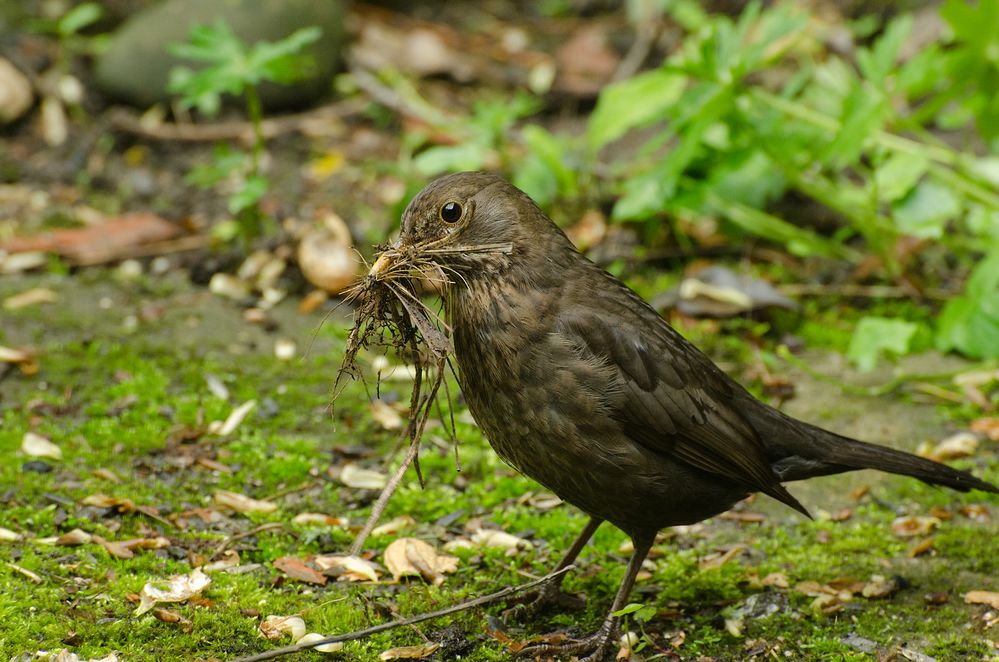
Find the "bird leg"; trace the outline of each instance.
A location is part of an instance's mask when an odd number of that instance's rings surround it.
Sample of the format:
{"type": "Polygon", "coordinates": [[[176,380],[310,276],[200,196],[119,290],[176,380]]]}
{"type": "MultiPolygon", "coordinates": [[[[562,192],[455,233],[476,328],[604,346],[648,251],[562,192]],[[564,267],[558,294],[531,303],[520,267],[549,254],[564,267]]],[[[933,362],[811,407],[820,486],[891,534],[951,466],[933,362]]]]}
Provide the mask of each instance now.
{"type": "MultiPolygon", "coordinates": [[[[521,621],[535,616],[542,611],[545,606],[555,603],[572,608],[582,607],[580,598],[562,592],[560,587],[566,573],[562,573],[545,583],[537,590],[527,594],[524,602],[506,610],[503,614],[505,620],[521,621]]],[[[592,517],[552,572],[557,572],[564,569],[572,564],[600,525],[603,520],[592,517]]]]}
{"type": "Polygon", "coordinates": [[[607,616],[599,629],[594,634],[584,638],[556,644],[539,644],[526,647],[518,652],[518,656],[529,657],[556,657],[586,654],[579,662],[602,662],[616,644],[615,638],[618,633],[619,617],[614,614],[625,607],[636,577],[654,541],[654,536],[643,540],[633,539],[635,549],[629,561],[625,575],[619,587],[607,616]]]}

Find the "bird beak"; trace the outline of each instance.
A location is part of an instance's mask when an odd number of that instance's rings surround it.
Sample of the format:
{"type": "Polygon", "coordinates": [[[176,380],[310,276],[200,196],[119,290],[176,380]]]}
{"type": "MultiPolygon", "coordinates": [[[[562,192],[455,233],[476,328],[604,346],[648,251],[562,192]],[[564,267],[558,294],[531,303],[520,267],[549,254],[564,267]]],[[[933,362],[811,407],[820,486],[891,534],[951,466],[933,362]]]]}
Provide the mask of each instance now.
{"type": "Polygon", "coordinates": [[[368,276],[377,279],[384,273],[390,269],[398,255],[398,250],[400,246],[400,242],[396,241],[379,255],[374,263],[369,270],[368,276]]]}
{"type": "Polygon", "coordinates": [[[391,260],[390,253],[387,251],[380,254],[370,269],[368,276],[376,278],[391,266],[391,260]]]}

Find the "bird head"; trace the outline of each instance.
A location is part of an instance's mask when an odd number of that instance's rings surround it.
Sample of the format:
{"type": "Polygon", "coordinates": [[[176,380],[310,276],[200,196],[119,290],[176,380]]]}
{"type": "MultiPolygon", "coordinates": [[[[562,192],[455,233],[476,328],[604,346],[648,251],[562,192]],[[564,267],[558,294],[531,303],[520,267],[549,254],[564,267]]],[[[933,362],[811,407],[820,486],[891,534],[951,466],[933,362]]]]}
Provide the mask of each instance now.
{"type": "Polygon", "coordinates": [[[528,258],[537,251],[539,240],[553,234],[564,239],[564,235],[541,211],[528,196],[498,176],[481,172],[463,172],[442,177],[432,182],[414,198],[403,213],[399,239],[380,254],[368,275],[377,279],[417,276],[442,290],[445,285],[460,285],[483,275],[494,276],[507,270],[511,264],[528,258]]]}

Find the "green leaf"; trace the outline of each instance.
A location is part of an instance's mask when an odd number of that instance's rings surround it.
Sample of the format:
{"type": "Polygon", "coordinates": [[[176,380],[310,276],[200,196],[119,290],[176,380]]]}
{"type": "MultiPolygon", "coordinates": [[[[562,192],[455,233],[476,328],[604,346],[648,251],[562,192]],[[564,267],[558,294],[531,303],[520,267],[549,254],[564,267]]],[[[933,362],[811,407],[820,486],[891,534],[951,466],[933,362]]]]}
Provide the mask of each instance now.
{"type": "Polygon", "coordinates": [[[486,158],[492,152],[488,148],[474,142],[470,141],[451,146],[433,146],[423,151],[414,158],[413,163],[418,172],[425,176],[431,176],[450,171],[478,170],[482,168],[486,158]]]}
{"type": "Polygon", "coordinates": [[[619,610],[615,611],[612,615],[616,617],[624,616],[635,613],[644,608],[645,605],[641,603],[630,603],[624,607],[619,610]]]}
{"type": "Polygon", "coordinates": [[[957,216],[961,210],[961,200],[947,187],[934,179],[928,179],[922,182],[903,199],[893,206],[893,217],[900,232],[916,237],[936,239],[942,238],[947,222],[957,216]]]}
{"type": "Polygon", "coordinates": [[[666,112],[681,96],[687,84],[687,77],[664,69],[657,69],[637,75],[630,79],[610,84],[602,90],[587,128],[587,143],[594,152],[625,134],[629,130],[664,118],[666,112]]]}
{"type": "Polygon", "coordinates": [[[577,174],[566,163],[567,146],[561,141],[542,127],[535,125],[526,125],[520,134],[528,150],[528,154],[514,173],[513,184],[527,193],[540,205],[545,206],[561,193],[569,197],[577,196],[578,192],[577,174]]]}
{"type": "Polygon", "coordinates": [[[230,213],[237,214],[244,210],[251,208],[259,202],[267,192],[269,185],[268,181],[265,177],[258,175],[248,177],[230,197],[228,201],[228,209],[230,213]]]}
{"type": "Polygon", "coordinates": [[[908,154],[896,153],[883,162],[876,170],[874,176],[874,181],[879,199],[888,202],[894,202],[909,193],[926,172],[929,166],[929,160],[923,154],[908,154]]]}
{"type": "Polygon", "coordinates": [[[999,249],[995,249],[976,266],[968,280],[964,294],[948,302],[939,316],[937,327],[936,344],[941,351],[956,350],[972,358],[983,359],[999,358],[999,249]]]}
{"type": "Polygon", "coordinates": [[[857,55],[857,62],[861,72],[866,79],[874,85],[880,87],[895,67],[900,49],[911,31],[913,20],[911,15],[903,14],[890,22],[882,34],[870,49],[860,49],[857,55]]]}
{"type": "Polygon", "coordinates": [[[56,24],[56,31],[62,37],[67,37],[77,33],[84,28],[100,19],[103,13],[101,6],[94,2],[85,2],[73,8],[60,18],[56,24]]]}
{"type": "Polygon", "coordinates": [[[874,368],[882,354],[904,355],[910,351],[911,343],[919,327],[918,324],[902,320],[879,317],[864,317],[858,323],[847,352],[847,357],[857,365],[860,370],[869,371],[874,368]]]}

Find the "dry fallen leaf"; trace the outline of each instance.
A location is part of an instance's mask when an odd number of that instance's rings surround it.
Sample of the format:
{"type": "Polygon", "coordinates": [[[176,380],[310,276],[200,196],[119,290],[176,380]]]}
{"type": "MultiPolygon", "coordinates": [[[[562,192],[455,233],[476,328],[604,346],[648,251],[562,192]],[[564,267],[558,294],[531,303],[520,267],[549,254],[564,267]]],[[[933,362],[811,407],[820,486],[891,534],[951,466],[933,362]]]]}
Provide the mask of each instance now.
{"type": "Polygon", "coordinates": [[[968,604],[985,604],[995,609],[999,609],[999,592],[977,590],[967,592],[964,596],[964,601],[968,604]]]}
{"type": "Polygon", "coordinates": [[[8,310],[13,310],[44,303],[52,303],[58,301],[58,294],[49,288],[34,288],[6,298],[3,303],[3,307],[8,310]]]}
{"type": "Polygon", "coordinates": [[[219,490],[214,495],[214,502],[217,506],[231,509],[235,511],[243,513],[260,512],[272,512],[277,510],[277,505],[271,502],[253,499],[244,495],[229,491],[223,490],[219,490]]]}
{"type": "Polygon", "coordinates": [[[983,417],[972,421],[969,427],[972,431],[985,434],[991,441],[999,441],[999,417],[983,417]]]}
{"type": "Polygon", "coordinates": [[[498,530],[492,529],[480,528],[472,533],[471,541],[481,547],[498,547],[506,550],[507,555],[511,555],[522,549],[529,549],[534,546],[531,542],[523,538],[498,530]]]}
{"type": "Polygon", "coordinates": [[[977,436],[970,432],[965,431],[949,436],[927,452],[920,454],[933,460],[941,462],[970,456],[974,454],[978,446],[979,440],[977,436]]]}
{"type": "Polygon", "coordinates": [[[262,636],[269,640],[274,640],[286,635],[290,635],[293,640],[297,641],[306,635],[306,626],[304,620],[299,616],[285,616],[271,615],[263,619],[259,625],[259,630],[262,636]]]}
{"type": "Polygon", "coordinates": [[[5,528],[0,526],[0,542],[15,542],[20,540],[21,536],[16,532],[5,528]]]}
{"type": "Polygon", "coordinates": [[[382,535],[394,535],[400,532],[404,529],[413,526],[415,522],[414,518],[408,515],[403,515],[394,518],[383,524],[376,527],[372,530],[371,535],[375,536],[382,535]]]}
{"type": "Polygon", "coordinates": [[[136,616],[146,613],[158,603],[163,602],[183,602],[197,595],[212,582],[211,580],[201,569],[197,568],[190,573],[172,577],[166,582],[155,582],[159,584],[166,583],[166,588],[161,588],[151,583],[145,584],[139,594],[140,603],[134,612],[136,616]]]}
{"type": "Polygon", "coordinates": [[[440,648],[440,644],[435,642],[429,642],[424,644],[419,645],[396,647],[388,649],[379,654],[379,660],[385,661],[403,659],[423,659],[430,656],[440,648]]]}
{"type": "Polygon", "coordinates": [[[880,575],[872,575],[869,581],[862,588],[861,593],[865,598],[872,599],[886,598],[891,596],[898,591],[900,587],[898,582],[893,578],[887,579],[880,575]]]}
{"type": "Polygon", "coordinates": [[[21,450],[28,455],[34,457],[46,457],[58,460],[62,458],[62,452],[60,448],[46,438],[33,432],[26,432],[22,440],[21,450]]]}
{"type": "Polygon", "coordinates": [[[303,582],[324,585],[327,581],[327,576],[310,567],[302,560],[295,557],[286,556],[273,560],[273,566],[288,576],[303,582]]]}
{"type": "Polygon", "coordinates": [[[90,543],[93,538],[90,534],[78,528],[76,528],[60,536],[55,540],[55,544],[62,546],[78,546],[90,543]]]}
{"type": "Polygon", "coordinates": [[[383,400],[377,399],[371,401],[370,406],[370,415],[383,429],[390,430],[400,429],[403,424],[403,420],[399,413],[383,400]]]}
{"type": "Polygon", "coordinates": [[[386,549],[384,555],[384,564],[397,582],[402,576],[419,576],[436,585],[443,584],[445,573],[452,573],[457,570],[458,558],[451,556],[438,554],[432,546],[424,541],[414,538],[399,538],[391,543],[386,549]]]}
{"type": "Polygon", "coordinates": [[[375,564],[355,556],[324,555],[315,557],[314,561],[319,568],[337,577],[337,581],[365,581],[378,582],[378,572],[375,564]]]}
{"type": "Polygon", "coordinates": [[[210,573],[222,571],[228,571],[240,565],[240,557],[238,552],[234,550],[225,550],[223,553],[223,559],[206,564],[200,567],[206,573],[210,573]]]}
{"type": "Polygon", "coordinates": [[[897,536],[904,537],[911,537],[928,534],[942,523],[938,517],[912,516],[903,516],[895,519],[891,526],[892,530],[897,536]]]}
{"type": "Polygon", "coordinates": [[[299,525],[316,524],[328,526],[336,526],[341,527],[346,526],[350,523],[346,518],[329,515],[321,513],[300,513],[293,518],[292,522],[299,525]]]}
{"type": "MultiPolygon", "coordinates": [[[[341,651],[343,647],[343,642],[335,642],[333,643],[323,644],[312,647],[312,650],[323,653],[332,653],[341,651]]],[[[326,636],[316,633],[308,633],[296,641],[296,644],[302,645],[326,639],[326,636]]]]}
{"type": "Polygon", "coordinates": [[[125,498],[118,498],[99,493],[84,497],[81,501],[81,505],[91,506],[99,508],[113,508],[120,513],[128,513],[133,512],[136,508],[132,500],[125,498]]]}
{"type": "Polygon", "coordinates": [[[249,413],[256,405],[256,400],[249,400],[233,410],[224,422],[212,421],[209,425],[209,432],[222,436],[227,436],[233,432],[242,422],[249,413]]]}
{"type": "Polygon", "coordinates": [[[381,489],[385,487],[388,478],[383,474],[379,472],[362,468],[352,463],[344,466],[340,474],[340,481],[348,487],[370,489],[381,489]]]}

